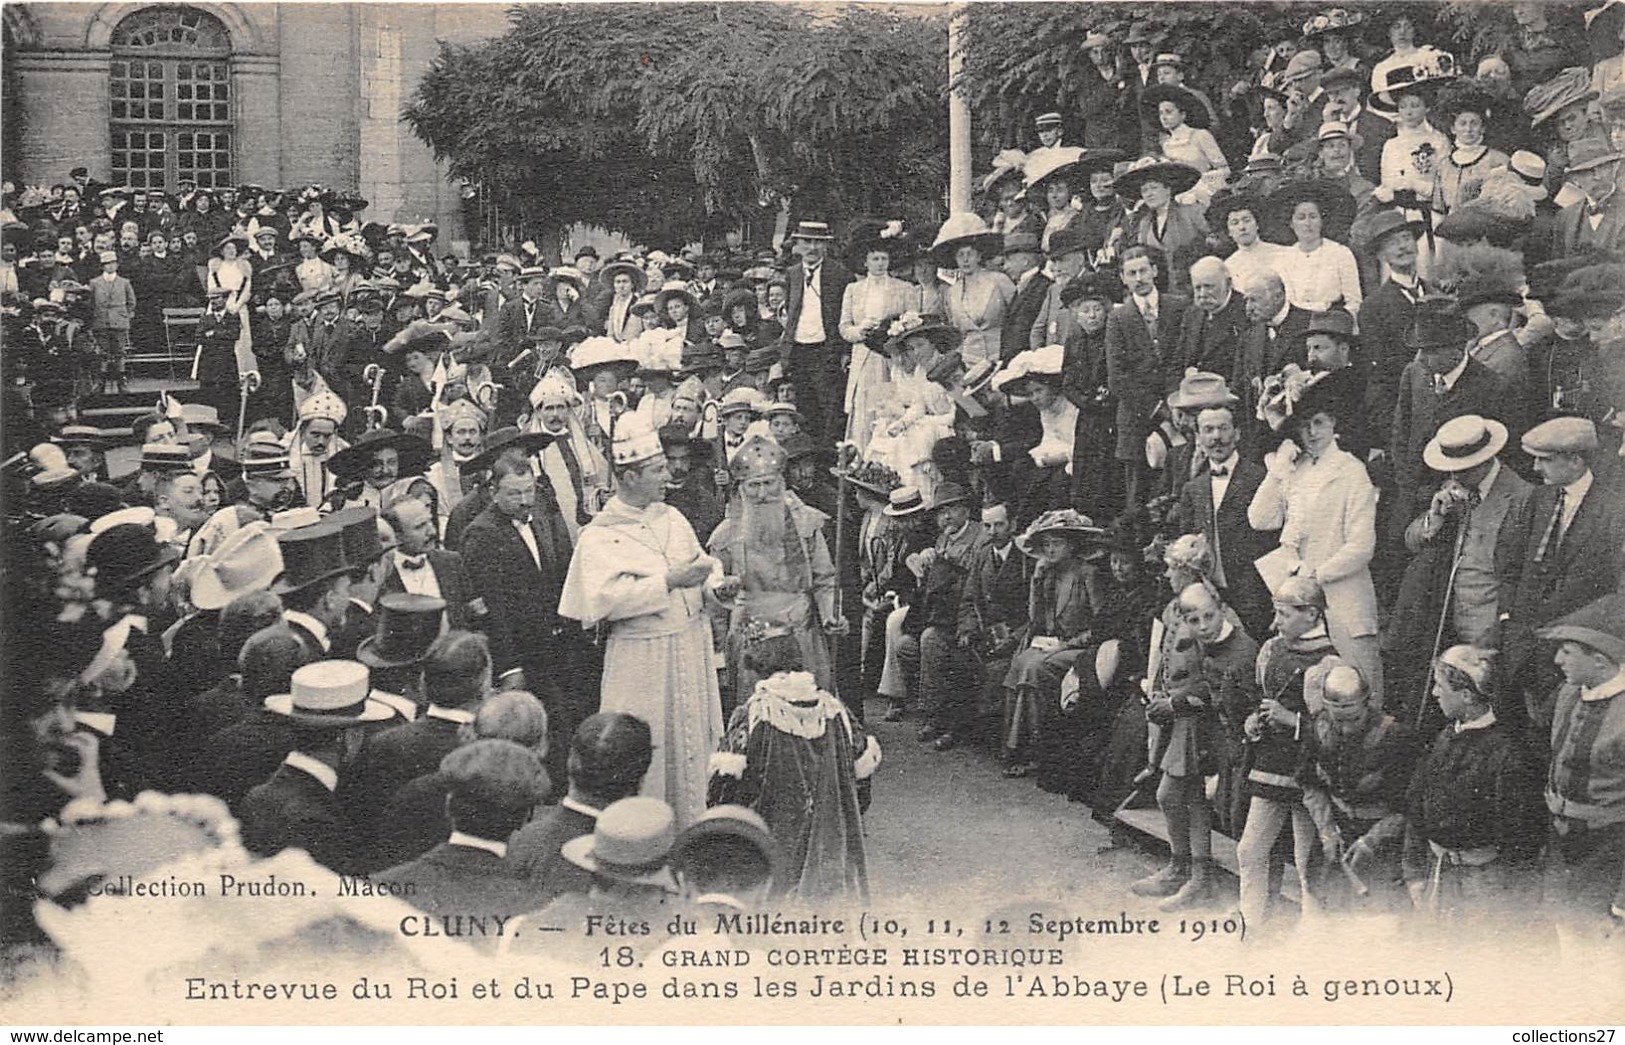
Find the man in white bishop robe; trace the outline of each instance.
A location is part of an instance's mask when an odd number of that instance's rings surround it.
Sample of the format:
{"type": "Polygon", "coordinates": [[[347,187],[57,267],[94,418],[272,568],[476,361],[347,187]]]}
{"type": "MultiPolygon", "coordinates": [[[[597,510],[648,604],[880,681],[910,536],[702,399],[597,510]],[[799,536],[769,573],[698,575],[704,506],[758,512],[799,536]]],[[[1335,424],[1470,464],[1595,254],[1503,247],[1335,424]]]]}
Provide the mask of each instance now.
{"type": "Polygon", "coordinates": [[[679,825],[693,822],[705,809],[709,759],[724,731],[712,634],[704,594],[724,583],[720,562],[705,553],[684,515],[662,502],[669,471],[658,436],[652,428],[627,414],[619,425],[612,451],[618,491],[580,532],[561,597],[559,613],[590,627],[602,624],[607,628],[600,711],[631,713],[649,724],[656,752],[641,793],[664,799],[675,811],[679,825]]]}

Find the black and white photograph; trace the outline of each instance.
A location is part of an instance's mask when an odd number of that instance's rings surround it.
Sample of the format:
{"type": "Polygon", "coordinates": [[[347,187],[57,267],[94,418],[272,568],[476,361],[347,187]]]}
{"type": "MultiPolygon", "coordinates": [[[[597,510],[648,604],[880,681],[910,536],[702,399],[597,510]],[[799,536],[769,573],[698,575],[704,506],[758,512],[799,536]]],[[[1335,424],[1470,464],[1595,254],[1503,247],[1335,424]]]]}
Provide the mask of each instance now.
{"type": "Polygon", "coordinates": [[[1118,2],[4,2],[0,16],[0,1022],[16,1026],[697,1025],[1494,1026],[1606,1045],[1625,1007],[1625,0],[1118,2]]]}

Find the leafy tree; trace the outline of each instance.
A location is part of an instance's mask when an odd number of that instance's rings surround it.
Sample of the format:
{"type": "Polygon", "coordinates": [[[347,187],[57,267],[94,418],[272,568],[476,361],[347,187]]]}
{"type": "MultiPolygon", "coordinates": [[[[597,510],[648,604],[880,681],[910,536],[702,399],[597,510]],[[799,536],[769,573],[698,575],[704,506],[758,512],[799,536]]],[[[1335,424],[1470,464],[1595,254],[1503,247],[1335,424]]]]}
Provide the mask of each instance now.
{"type": "Polygon", "coordinates": [[[804,8],[773,4],[621,5],[545,5],[516,9],[505,36],[473,47],[444,46],[402,117],[458,175],[478,182],[526,228],[546,230],[584,220],[667,245],[740,221],[771,222],[782,198],[794,199],[794,208],[832,217],[870,210],[933,212],[945,181],[945,27],[931,19],[858,10],[816,18],[804,8]]]}

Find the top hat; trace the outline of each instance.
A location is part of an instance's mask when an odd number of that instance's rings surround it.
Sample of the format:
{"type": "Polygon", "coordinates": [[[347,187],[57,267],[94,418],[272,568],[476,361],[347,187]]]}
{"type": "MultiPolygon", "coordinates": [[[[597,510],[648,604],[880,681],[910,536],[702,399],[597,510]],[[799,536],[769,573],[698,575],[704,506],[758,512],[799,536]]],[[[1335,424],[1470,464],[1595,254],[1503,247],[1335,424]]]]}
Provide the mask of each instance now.
{"type": "Polygon", "coordinates": [[[154,527],[126,523],[112,527],[91,539],[86,555],[86,565],[95,569],[96,588],[98,595],[114,593],[127,588],[180,558],[180,551],[172,545],[158,541],[154,527]]]}
{"type": "Polygon", "coordinates": [[[1423,451],[1423,462],[1436,471],[1450,473],[1468,470],[1495,457],[1507,445],[1508,431],[1501,422],[1476,415],[1463,415],[1443,423],[1423,451]]]}
{"type": "Polygon", "coordinates": [[[675,819],[671,808],[662,800],[647,796],[633,796],[610,804],[600,813],[593,832],[565,843],[561,851],[566,860],[592,873],[623,882],[674,889],[675,883],[666,864],[675,839],[675,819]]]}
{"type": "Polygon", "coordinates": [[[340,527],[324,522],[277,533],[277,539],[284,565],[283,573],[270,589],[278,595],[296,592],[349,571],[351,567],[344,560],[343,532],[340,527]]]}
{"type": "Polygon", "coordinates": [[[409,666],[422,661],[431,645],[439,635],[446,604],[443,599],[401,592],[384,594],[379,598],[376,632],[359,643],[356,654],[358,660],[374,668],[393,668],[409,666]]]}
{"type": "Polygon", "coordinates": [[[391,718],[395,713],[387,704],[371,698],[370,672],[364,664],[347,660],[324,660],[302,666],[294,671],[291,678],[290,693],[265,697],[264,705],[267,710],[290,719],[302,726],[341,729],[362,723],[381,721],[391,718]]]}
{"type": "Polygon", "coordinates": [[[282,554],[275,533],[263,522],[256,521],[246,524],[228,537],[215,552],[203,560],[191,583],[190,601],[200,610],[220,610],[240,595],[267,590],[284,569],[282,554]]]}
{"type": "Polygon", "coordinates": [[[341,531],[344,560],[349,569],[357,569],[369,566],[383,555],[384,549],[378,531],[378,515],[371,506],[360,505],[339,510],[330,514],[323,520],[326,524],[339,527],[341,531]]]}

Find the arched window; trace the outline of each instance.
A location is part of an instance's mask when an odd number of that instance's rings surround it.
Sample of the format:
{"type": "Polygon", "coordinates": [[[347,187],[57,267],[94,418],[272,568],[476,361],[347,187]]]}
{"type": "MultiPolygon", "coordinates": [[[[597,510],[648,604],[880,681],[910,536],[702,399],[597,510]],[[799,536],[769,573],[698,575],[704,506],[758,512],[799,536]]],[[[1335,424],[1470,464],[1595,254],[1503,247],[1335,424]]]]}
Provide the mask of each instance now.
{"type": "Polygon", "coordinates": [[[115,184],[174,190],[185,180],[210,188],[232,183],[232,106],[229,69],[230,38],[223,24],[210,14],[189,7],[161,6],[141,10],[121,20],[111,37],[111,169],[115,184]]]}

